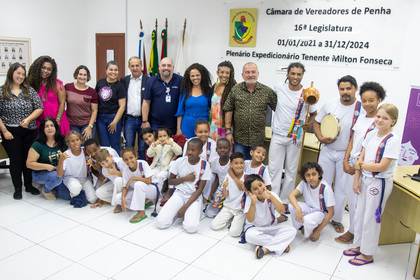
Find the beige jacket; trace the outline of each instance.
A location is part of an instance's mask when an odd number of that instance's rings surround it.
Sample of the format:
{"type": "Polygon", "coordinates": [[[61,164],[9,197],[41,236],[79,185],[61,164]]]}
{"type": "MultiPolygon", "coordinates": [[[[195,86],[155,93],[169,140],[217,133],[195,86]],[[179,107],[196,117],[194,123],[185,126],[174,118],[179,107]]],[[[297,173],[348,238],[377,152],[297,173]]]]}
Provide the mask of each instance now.
{"type": "Polygon", "coordinates": [[[178,156],[182,154],[182,148],[170,138],[170,140],[175,143],[174,144],[173,146],[165,144],[162,150],[162,145],[158,144],[154,148],[152,144],[147,151],[147,156],[153,158],[152,164],[150,166],[151,169],[155,168],[161,155],[163,149],[163,155],[161,167],[161,171],[165,171],[168,170],[169,162],[170,164],[172,157],[173,159],[174,154],[178,156]]]}

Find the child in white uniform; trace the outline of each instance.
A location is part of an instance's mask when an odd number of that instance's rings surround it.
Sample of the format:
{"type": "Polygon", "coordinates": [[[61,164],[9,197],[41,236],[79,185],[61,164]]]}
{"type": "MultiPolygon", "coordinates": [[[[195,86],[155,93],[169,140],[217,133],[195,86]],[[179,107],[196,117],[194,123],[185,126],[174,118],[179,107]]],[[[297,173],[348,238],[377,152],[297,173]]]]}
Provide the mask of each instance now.
{"type": "Polygon", "coordinates": [[[329,184],[322,179],[323,171],[319,164],[312,162],[306,162],[301,168],[299,173],[302,179],[302,180],[297,187],[289,196],[289,208],[292,218],[293,225],[296,229],[300,229],[306,238],[310,237],[311,241],[317,241],[323,228],[329,223],[334,214],[334,206],[335,202],[333,192],[329,184]],[[296,198],[302,194],[304,198],[304,202],[298,202],[296,198]]]}
{"type": "Polygon", "coordinates": [[[245,204],[246,222],[244,237],[246,242],[256,245],[255,254],[256,258],[261,259],[266,253],[273,252],[279,257],[283,252],[287,252],[291,249],[289,245],[296,235],[296,229],[289,225],[285,224],[278,224],[274,214],[275,209],[279,213],[284,213],[285,209],[277,194],[273,192],[269,192],[266,188],[264,181],[259,175],[253,174],[247,176],[245,182],[245,186],[249,194],[245,204]]]}
{"type": "Polygon", "coordinates": [[[154,183],[158,183],[159,189],[161,190],[165,180],[168,178],[168,167],[174,157],[178,156],[182,154],[182,148],[176,143],[172,140],[170,130],[166,127],[161,126],[156,131],[158,139],[150,145],[147,151],[147,156],[153,158],[153,160],[150,166],[153,175],[152,180],[154,183]]]}
{"type": "MultiPolygon", "coordinates": [[[[218,157],[216,150],[216,143],[213,139],[209,138],[210,134],[210,130],[209,127],[208,122],[202,119],[198,119],[195,124],[195,131],[196,137],[187,140],[189,141],[192,139],[196,138],[200,139],[203,143],[202,153],[201,151],[200,157],[208,162],[211,166],[212,162],[216,161],[218,157]]],[[[211,178],[207,182],[203,191],[203,196],[205,200],[207,199],[210,194],[211,190],[215,178],[211,173],[211,178]]],[[[184,147],[183,156],[187,155],[186,154],[186,149],[187,145],[185,143],[184,147]]]]}
{"type": "Polygon", "coordinates": [[[109,154],[115,158],[119,158],[119,154],[111,147],[101,147],[96,139],[90,138],[84,142],[84,147],[89,157],[87,163],[93,175],[94,175],[92,179],[94,188],[95,188],[98,201],[90,206],[92,208],[101,207],[103,201],[111,202],[112,196],[114,187],[112,183],[106,183],[110,181],[102,174],[102,168],[100,164],[96,161],[96,155],[100,149],[104,149],[108,150],[109,154]]]}
{"type": "Polygon", "coordinates": [[[88,156],[84,148],[81,147],[82,143],[82,137],[80,133],[72,130],[66,135],[66,143],[69,149],[63,153],[61,153],[57,169],[57,177],[63,177],[63,182],[69,190],[72,198],[79,195],[82,189],[85,191],[86,198],[89,203],[95,203],[97,200],[91,178],[90,179],[87,163],[88,156]]]}
{"type": "MultiPolygon", "coordinates": [[[[122,152],[122,157],[127,167],[123,169],[122,173],[123,177],[123,192],[116,195],[116,203],[121,205],[122,211],[127,211],[127,208],[138,212],[130,219],[130,223],[138,223],[147,218],[145,211],[146,208],[145,203],[146,198],[151,199],[156,199],[158,196],[156,187],[152,183],[152,173],[150,168],[146,161],[142,160],[137,160],[137,156],[133,147],[125,147],[122,152]]],[[[147,205],[151,206],[152,204],[147,205]]]]}
{"type": "Polygon", "coordinates": [[[231,148],[230,141],[225,138],[220,138],[217,142],[216,150],[219,156],[218,160],[215,160],[212,165],[211,168],[212,173],[215,178],[212,189],[208,198],[207,199],[209,202],[206,209],[205,213],[207,217],[214,218],[220,211],[223,205],[224,197],[222,192],[223,190],[223,184],[225,181],[226,176],[230,167],[229,162],[229,156],[231,148]]]}
{"type": "Polygon", "coordinates": [[[271,185],[271,179],[268,171],[266,167],[263,163],[264,160],[266,156],[267,150],[266,146],[262,144],[255,144],[251,149],[250,154],[252,158],[252,160],[246,160],[245,163],[245,167],[244,172],[247,174],[257,174],[261,176],[265,182],[266,183],[266,187],[270,192],[272,188],[271,185]]]}
{"type": "Polygon", "coordinates": [[[378,106],[385,98],[385,91],[381,85],[375,82],[365,82],[360,88],[360,94],[362,105],[366,112],[366,115],[360,115],[353,127],[353,134],[347,148],[344,159],[343,164],[346,180],[348,200],[348,206],[350,217],[350,226],[347,232],[335,238],[336,242],[344,244],[349,244],[353,243],[354,233],[354,223],[356,195],[353,190],[353,186],[355,169],[355,165],[360,155],[362,148],[362,143],[368,132],[375,128],[374,122],[378,106]]]}
{"type": "MultiPolygon", "coordinates": [[[[213,230],[221,230],[230,224],[229,234],[234,237],[240,236],[243,230],[245,219],[245,215],[243,210],[245,195],[243,187],[236,184],[234,179],[228,174],[223,184],[223,188],[222,192],[225,199],[222,209],[213,220],[211,226],[213,230]]],[[[239,181],[244,182],[246,175],[244,172],[244,155],[238,151],[230,155],[230,165],[234,177],[239,181]]]]}
{"type": "Polygon", "coordinates": [[[376,129],[368,133],[362,144],[363,148],[356,166],[356,170],[353,188],[354,192],[358,195],[357,200],[356,214],[354,219],[355,227],[354,242],[355,248],[346,250],[342,253],[347,256],[354,256],[348,263],[358,266],[373,263],[373,255],[377,248],[379,240],[381,216],[393,187],[393,174],[399,157],[400,149],[400,139],[392,134],[392,128],[397,121],[398,115],[398,110],[393,104],[382,104],[378,110],[375,120],[376,129]]]}
{"type": "Polygon", "coordinates": [[[156,220],[158,227],[162,229],[170,227],[176,217],[180,218],[184,217],[183,226],[188,233],[193,233],[197,231],[199,227],[200,216],[202,208],[202,192],[206,183],[210,178],[210,167],[208,163],[199,156],[202,151],[203,142],[197,138],[192,138],[187,145],[187,156],[178,159],[171,165],[170,170],[169,184],[177,187],[170,198],[162,208],[156,220]]]}
{"type": "MultiPolygon", "coordinates": [[[[122,182],[122,172],[124,168],[127,168],[122,158],[112,156],[107,149],[101,148],[96,154],[96,160],[102,167],[101,173],[109,180],[105,184],[101,186],[96,190],[96,194],[98,197],[98,204],[100,199],[101,200],[111,203],[111,205],[115,206],[114,213],[118,213],[122,211],[121,205],[117,204],[116,199],[116,195],[122,192],[123,183],[122,182]]],[[[101,207],[102,202],[99,206],[101,207]]]]}

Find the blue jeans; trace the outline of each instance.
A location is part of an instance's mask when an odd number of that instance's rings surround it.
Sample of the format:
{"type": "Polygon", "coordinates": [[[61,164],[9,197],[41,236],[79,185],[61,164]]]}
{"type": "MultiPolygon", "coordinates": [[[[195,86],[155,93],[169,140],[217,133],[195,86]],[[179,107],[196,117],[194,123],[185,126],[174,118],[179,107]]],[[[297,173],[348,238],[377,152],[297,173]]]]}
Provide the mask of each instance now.
{"type": "Polygon", "coordinates": [[[134,147],[135,143],[136,135],[137,132],[138,136],[138,158],[143,160],[147,159],[145,157],[145,143],[141,138],[141,130],[142,120],[141,118],[137,119],[131,116],[126,115],[124,122],[124,137],[126,141],[126,147],[134,147]]]}
{"type": "Polygon", "coordinates": [[[250,153],[252,146],[246,146],[239,143],[235,141],[234,142],[234,152],[240,152],[244,155],[244,159],[246,160],[250,160],[253,158],[250,155],[250,153]]]}
{"type": "Polygon", "coordinates": [[[32,174],[33,181],[40,184],[44,184],[43,188],[44,192],[49,193],[54,189],[56,191],[57,197],[61,198],[65,200],[70,200],[70,193],[68,189],[62,182],[62,178],[58,178],[56,171],[52,171],[50,172],[45,170],[43,171],[33,171],[32,174]]]}
{"type": "MultiPolygon", "coordinates": [[[[82,134],[86,127],[88,127],[89,124],[82,126],[76,126],[70,125],[70,130],[74,130],[80,133],[82,136],[83,138],[83,134],[82,134]]],[[[94,123],[92,130],[92,137],[90,138],[95,138],[96,125],[94,123]]]]}
{"type": "Polygon", "coordinates": [[[121,152],[121,147],[120,143],[122,128],[122,123],[121,118],[117,124],[116,128],[116,132],[112,133],[109,132],[108,129],[109,124],[114,120],[116,114],[98,114],[97,121],[96,125],[97,125],[98,134],[101,147],[102,146],[106,146],[111,147],[116,150],[119,155],[121,152]]]}

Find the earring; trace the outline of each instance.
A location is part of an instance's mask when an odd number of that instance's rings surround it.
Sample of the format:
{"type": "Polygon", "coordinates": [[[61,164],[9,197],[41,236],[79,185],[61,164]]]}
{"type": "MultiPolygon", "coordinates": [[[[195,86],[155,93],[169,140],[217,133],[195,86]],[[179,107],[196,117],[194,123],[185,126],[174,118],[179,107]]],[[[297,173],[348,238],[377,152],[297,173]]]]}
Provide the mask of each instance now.
{"type": "Polygon", "coordinates": [[[229,79],[226,83],[227,86],[229,82],[229,79]]]}
{"type": "Polygon", "coordinates": [[[219,78],[217,76],[216,84],[220,83],[219,82],[219,78]]]}

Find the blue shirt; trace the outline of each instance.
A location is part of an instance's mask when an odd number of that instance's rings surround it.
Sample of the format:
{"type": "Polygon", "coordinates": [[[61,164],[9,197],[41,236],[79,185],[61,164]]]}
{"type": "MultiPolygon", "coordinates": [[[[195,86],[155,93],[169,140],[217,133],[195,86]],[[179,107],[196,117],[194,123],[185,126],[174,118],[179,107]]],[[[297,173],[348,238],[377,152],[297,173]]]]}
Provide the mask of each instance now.
{"type": "Polygon", "coordinates": [[[146,89],[144,97],[145,100],[150,100],[150,104],[149,121],[151,124],[162,125],[166,126],[169,128],[177,128],[176,119],[175,115],[178,107],[181,84],[182,80],[182,76],[175,74],[173,76],[169,83],[165,83],[161,78],[159,73],[158,75],[151,77],[148,81],[146,85],[146,89]],[[169,96],[170,94],[170,102],[167,102],[167,98],[166,89],[168,86],[170,89],[169,96]]]}

